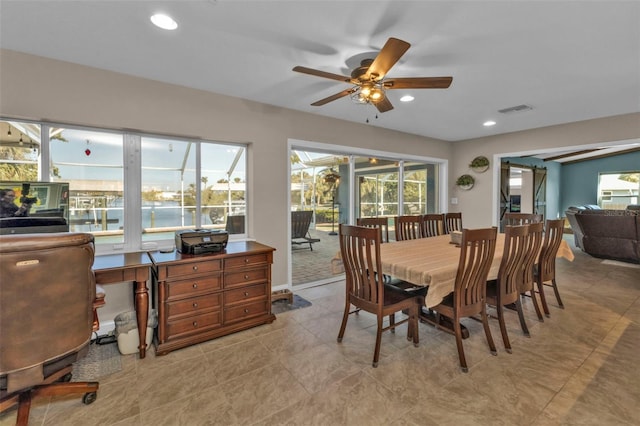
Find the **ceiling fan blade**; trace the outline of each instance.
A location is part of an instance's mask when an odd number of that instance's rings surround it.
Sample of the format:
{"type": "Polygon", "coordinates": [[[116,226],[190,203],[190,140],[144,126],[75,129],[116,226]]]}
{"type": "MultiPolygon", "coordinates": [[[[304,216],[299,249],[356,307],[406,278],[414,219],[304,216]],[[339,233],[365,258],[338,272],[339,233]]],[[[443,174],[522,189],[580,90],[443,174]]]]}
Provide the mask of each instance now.
{"type": "Polygon", "coordinates": [[[297,66],[293,68],[293,72],[294,71],[315,76],[326,78],[330,79],[344,82],[349,83],[351,82],[351,78],[347,76],[340,75],[318,70],[300,66],[297,66]]]}
{"type": "Polygon", "coordinates": [[[310,105],[314,106],[321,106],[333,101],[349,95],[357,90],[357,88],[350,88],[338,93],[328,97],[315,102],[310,105]]]}
{"type": "Polygon", "coordinates": [[[380,113],[383,113],[391,110],[395,108],[393,106],[391,103],[388,98],[389,97],[385,97],[384,99],[374,104],[380,113]]]}
{"type": "Polygon", "coordinates": [[[402,40],[390,37],[370,66],[365,75],[365,76],[368,81],[372,77],[377,81],[382,79],[393,66],[409,48],[410,44],[402,40]]]}
{"type": "Polygon", "coordinates": [[[404,78],[397,78],[386,80],[383,82],[385,89],[430,89],[447,88],[451,85],[453,78],[449,76],[447,77],[426,77],[404,78]]]}

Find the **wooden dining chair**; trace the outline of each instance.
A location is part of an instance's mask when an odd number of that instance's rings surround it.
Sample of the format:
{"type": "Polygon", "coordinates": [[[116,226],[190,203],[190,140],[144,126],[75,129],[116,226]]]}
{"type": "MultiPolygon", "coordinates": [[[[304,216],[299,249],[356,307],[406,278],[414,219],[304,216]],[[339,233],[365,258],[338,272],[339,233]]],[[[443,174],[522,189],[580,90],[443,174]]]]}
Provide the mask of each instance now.
{"type": "Polygon", "coordinates": [[[426,238],[431,237],[442,235],[445,233],[445,229],[444,214],[426,214],[422,216],[422,224],[421,229],[422,237],[426,238]]]}
{"type": "Polygon", "coordinates": [[[409,292],[399,291],[385,285],[381,274],[372,272],[382,270],[380,255],[381,233],[379,229],[373,228],[340,224],[339,229],[340,249],[345,271],[346,291],[345,309],[337,341],[342,342],[352,304],[357,309],[375,314],[377,321],[376,341],[372,366],[377,367],[379,359],[382,331],[393,330],[398,326],[408,322],[407,340],[413,340],[414,346],[419,346],[418,314],[419,304],[423,303],[423,299],[409,292]],[[395,323],[395,313],[405,310],[409,317],[395,323]],[[385,316],[389,316],[389,326],[383,326],[385,316]]]}
{"type": "Polygon", "coordinates": [[[462,231],[463,227],[462,222],[462,213],[458,212],[454,213],[445,213],[445,234],[449,234],[453,231],[462,231]]]}
{"type": "Polygon", "coordinates": [[[529,231],[528,226],[505,226],[505,241],[497,279],[488,281],[486,288],[486,301],[488,305],[495,307],[505,350],[509,353],[513,353],[509,340],[504,317],[504,308],[514,303],[519,314],[523,311],[520,299],[520,281],[523,277],[527,245],[527,238],[529,231]]]}
{"type": "MultiPolygon", "coordinates": [[[[542,323],[543,317],[541,309],[537,301],[535,287],[534,272],[534,265],[537,261],[541,246],[544,224],[543,222],[537,222],[526,225],[529,230],[527,237],[527,246],[524,264],[521,272],[522,276],[520,279],[520,287],[519,291],[522,296],[530,297],[538,318],[542,323]]],[[[526,337],[531,337],[524,317],[523,309],[518,309],[518,313],[522,330],[526,337]]]]}
{"type": "Polygon", "coordinates": [[[381,229],[381,243],[389,243],[388,218],[386,217],[363,217],[361,218],[357,218],[357,222],[356,222],[358,226],[363,226],[377,228],[381,229]]]}
{"type": "Polygon", "coordinates": [[[395,221],[395,233],[396,241],[400,241],[417,239],[422,237],[421,229],[422,217],[418,215],[405,215],[403,216],[396,216],[395,221]]]}
{"type": "Polygon", "coordinates": [[[436,313],[436,324],[440,324],[440,316],[447,316],[453,324],[461,368],[464,373],[468,371],[462,343],[462,333],[460,319],[464,317],[471,317],[480,314],[489,347],[492,354],[498,355],[490,331],[486,309],[486,289],[487,277],[494,257],[496,241],[497,227],[481,229],[463,229],[458,268],[456,275],[453,293],[448,296],[438,305],[432,308],[436,313]]]}
{"type": "Polygon", "coordinates": [[[556,219],[554,220],[547,220],[545,225],[544,238],[537,265],[534,269],[535,279],[540,297],[543,310],[546,316],[550,316],[550,314],[544,291],[544,286],[549,286],[553,288],[556,299],[560,308],[565,309],[557,287],[555,262],[558,250],[563,238],[564,224],[564,219],[556,219]]]}
{"type": "Polygon", "coordinates": [[[543,222],[543,214],[523,213],[518,213],[508,212],[504,214],[503,221],[504,226],[514,226],[525,225],[531,223],[536,223],[543,222]]]}

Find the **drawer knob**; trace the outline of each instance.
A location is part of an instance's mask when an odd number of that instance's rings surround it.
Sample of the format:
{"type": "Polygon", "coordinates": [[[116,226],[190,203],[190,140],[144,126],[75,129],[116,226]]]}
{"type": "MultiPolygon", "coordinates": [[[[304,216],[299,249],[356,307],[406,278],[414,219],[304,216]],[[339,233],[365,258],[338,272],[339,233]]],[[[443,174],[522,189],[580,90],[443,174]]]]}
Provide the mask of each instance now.
{"type": "Polygon", "coordinates": [[[191,268],[195,271],[199,270],[198,269],[198,266],[196,265],[195,265],[191,268]]]}
{"type": "Polygon", "coordinates": [[[197,327],[198,325],[197,321],[194,321],[193,324],[194,327],[197,327]]]}
{"type": "Polygon", "coordinates": [[[192,286],[194,289],[197,289],[198,286],[196,282],[194,282],[192,286]]]}
{"type": "Polygon", "coordinates": [[[249,275],[245,274],[244,276],[245,280],[248,280],[250,278],[249,275]]]}
{"type": "Polygon", "coordinates": [[[244,259],[245,263],[249,263],[249,258],[246,258],[244,259]]]}
{"type": "Polygon", "coordinates": [[[249,296],[249,292],[244,292],[244,296],[248,297],[249,296]]]}
{"type": "Polygon", "coordinates": [[[244,309],[245,314],[246,313],[249,313],[249,309],[244,309]]]}
{"type": "Polygon", "coordinates": [[[194,302],[193,305],[194,308],[197,308],[198,307],[198,303],[196,302],[194,302]]]}

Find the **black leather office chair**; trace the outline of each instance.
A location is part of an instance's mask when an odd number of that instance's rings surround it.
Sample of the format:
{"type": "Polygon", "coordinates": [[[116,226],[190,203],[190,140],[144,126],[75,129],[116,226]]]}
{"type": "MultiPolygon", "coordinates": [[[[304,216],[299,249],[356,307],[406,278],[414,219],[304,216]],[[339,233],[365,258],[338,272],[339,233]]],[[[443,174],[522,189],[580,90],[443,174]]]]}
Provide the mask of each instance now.
{"type": "Polygon", "coordinates": [[[28,425],[31,399],[37,396],[47,396],[84,393],[83,402],[88,405],[97,398],[98,382],[70,382],[72,364],[88,353],[94,321],[95,279],[92,269],[94,258],[94,242],[92,234],[74,233],[53,233],[0,236],[0,413],[18,405],[17,425],[28,425]]]}

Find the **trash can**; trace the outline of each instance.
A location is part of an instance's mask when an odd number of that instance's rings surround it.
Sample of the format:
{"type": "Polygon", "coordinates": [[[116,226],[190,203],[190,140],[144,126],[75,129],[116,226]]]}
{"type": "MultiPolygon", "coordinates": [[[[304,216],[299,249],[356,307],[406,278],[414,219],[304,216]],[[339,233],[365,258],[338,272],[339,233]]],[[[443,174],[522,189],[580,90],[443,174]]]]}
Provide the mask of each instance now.
{"type": "MultiPolygon", "coordinates": [[[[124,355],[136,353],[139,351],[139,340],[136,311],[128,311],[118,314],[115,318],[115,335],[117,340],[119,352],[124,355]]],[[[154,329],[157,325],[157,314],[156,310],[151,310],[149,313],[146,336],[146,343],[148,347],[152,343],[154,329]]]]}

